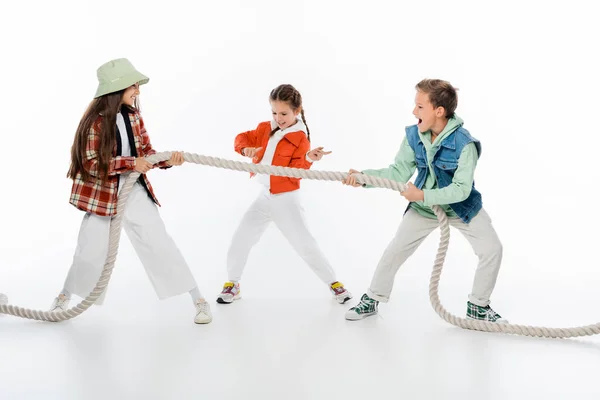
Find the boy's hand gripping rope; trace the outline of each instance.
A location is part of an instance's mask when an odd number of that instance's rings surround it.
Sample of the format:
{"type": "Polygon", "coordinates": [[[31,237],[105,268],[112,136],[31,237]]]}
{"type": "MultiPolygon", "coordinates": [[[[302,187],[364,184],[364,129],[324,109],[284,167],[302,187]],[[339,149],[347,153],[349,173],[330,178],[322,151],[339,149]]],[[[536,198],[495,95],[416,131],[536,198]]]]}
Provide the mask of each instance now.
{"type": "MultiPolygon", "coordinates": [[[[451,324],[466,329],[540,337],[563,338],[600,334],[600,323],[585,326],[568,328],[556,328],[536,327],[524,325],[493,323],[462,318],[452,315],[441,305],[438,293],[439,282],[448,247],[450,234],[447,216],[439,206],[432,206],[440,224],[440,241],[430,280],[429,290],[431,305],[440,317],[451,324]]],[[[55,312],[32,310],[11,305],[0,304],[0,313],[8,314],[24,318],[56,322],[71,319],[86,311],[99,297],[108,285],[114,266],[119,245],[123,212],[132,186],[139,176],[138,172],[132,172],[126,181],[119,195],[117,208],[119,212],[111,219],[108,255],[97,285],[85,299],[75,306],[65,311],[55,312]]],[[[184,161],[225,169],[315,180],[340,181],[346,179],[347,173],[341,172],[298,169],[294,168],[260,165],[189,153],[184,153],[184,161]]],[[[357,182],[381,188],[386,188],[401,192],[407,188],[405,184],[381,178],[357,174],[357,182]]],[[[161,152],[147,157],[152,164],[170,159],[171,152],[161,152]]]]}

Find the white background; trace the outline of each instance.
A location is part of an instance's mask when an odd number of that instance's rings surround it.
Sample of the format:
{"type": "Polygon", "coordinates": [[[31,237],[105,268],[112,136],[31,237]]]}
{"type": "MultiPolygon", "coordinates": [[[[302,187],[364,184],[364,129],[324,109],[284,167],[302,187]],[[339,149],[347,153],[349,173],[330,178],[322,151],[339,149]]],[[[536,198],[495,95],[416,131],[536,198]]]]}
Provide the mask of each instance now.
{"type": "MultiPolygon", "coordinates": [[[[262,1],[3,2],[0,9],[0,129],[2,153],[0,287],[15,305],[46,309],[63,284],[73,254],[82,213],[68,204],[71,183],[66,177],[74,131],[96,88],[96,67],[113,58],[127,57],[151,82],[141,87],[142,116],[157,151],[177,150],[247,161],[233,151],[234,136],[270,119],[269,90],[282,83],[292,83],[302,94],[313,145],[334,151],[313,168],[338,171],[384,167],[392,163],[406,126],[413,124],[414,85],[423,78],[444,78],[460,89],[457,113],[484,148],[474,179],[504,246],[504,261],[491,305],[511,322],[556,327],[596,323],[598,312],[597,214],[598,81],[598,6],[592,1],[412,1],[262,1]]],[[[129,242],[124,234],[105,306],[64,324],[32,323],[12,317],[0,318],[0,392],[16,398],[99,398],[120,393],[129,398],[319,398],[409,395],[415,398],[454,396],[501,398],[536,394],[547,398],[596,392],[591,371],[600,367],[598,339],[547,341],[461,331],[442,322],[429,307],[427,286],[438,238],[437,230],[399,271],[390,304],[380,307],[382,316],[350,325],[342,319],[347,306],[332,304],[327,290],[272,226],[252,253],[242,282],[246,299],[225,309],[213,302],[226,278],[225,258],[231,235],[259,189],[247,174],[190,164],[177,168],[149,173],[168,229],[183,252],[213,310],[214,322],[206,327],[192,325],[193,309],[187,294],[159,303],[129,242]],[[76,390],[67,386],[80,379],[76,390]]],[[[366,290],[379,257],[398,226],[407,202],[397,193],[384,189],[358,190],[337,183],[304,180],[301,187],[310,228],[347,288],[358,297],[366,290]]],[[[469,244],[454,230],[440,289],[443,304],[454,314],[463,315],[477,261],[469,244]]]]}

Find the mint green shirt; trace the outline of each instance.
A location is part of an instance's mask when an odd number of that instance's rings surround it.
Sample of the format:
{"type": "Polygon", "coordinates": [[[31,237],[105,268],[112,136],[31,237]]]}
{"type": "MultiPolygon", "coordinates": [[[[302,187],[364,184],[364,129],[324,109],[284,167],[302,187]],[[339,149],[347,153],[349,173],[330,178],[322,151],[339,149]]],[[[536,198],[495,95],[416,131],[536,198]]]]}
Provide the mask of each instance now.
{"type": "MultiPolygon", "coordinates": [[[[426,181],[422,189],[424,193],[424,201],[412,202],[411,207],[421,215],[433,219],[437,219],[431,207],[435,205],[441,206],[449,217],[458,217],[448,205],[463,201],[469,196],[472,188],[478,157],[477,150],[474,143],[469,143],[462,151],[458,161],[458,165],[451,184],[443,188],[438,188],[432,165],[433,157],[443,140],[463,124],[463,120],[458,115],[449,119],[446,126],[431,144],[431,132],[419,133],[426,150],[429,170],[426,181]]],[[[361,172],[367,175],[394,180],[399,182],[406,183],[410,180],[416,169],[415,155],[405,136],[395,157],[394,163],[386,168],[378,169],[368,169],[361,172]]]]}

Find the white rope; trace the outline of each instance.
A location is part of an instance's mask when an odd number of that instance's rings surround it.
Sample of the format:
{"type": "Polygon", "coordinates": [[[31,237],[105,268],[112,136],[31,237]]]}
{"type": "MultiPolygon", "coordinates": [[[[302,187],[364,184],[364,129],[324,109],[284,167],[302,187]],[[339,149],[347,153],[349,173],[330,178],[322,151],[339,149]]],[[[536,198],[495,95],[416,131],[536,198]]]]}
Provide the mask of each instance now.
{"type": "MultiPolygon", "coordinates": [[[[563,338],[594,335],[600,333],[600,323],[584,326],[568,328],[552,328],[487,322],[460,318],[448,312],[441,304],[438,293],[439,282],[448,247],[450,234],[448,219],[444,211],[438,206],[432,206],[440,224],[440,241],[430,281],[429,290],[431,305],[440,317],[451,324],[466,329],[540,337],[563,338]]],[[[2,303],[0,293],[0,313],[8,314],[24,318],[48,321],[64,321],[78,316],[90,307],[104,291],[110,279],[118,251],[123,211],[132,186],[139,176],[138,172],[132,172],[120,192],[117,206],[118,214],[111,219],[110,230],[109,249],[107,258],[98,283],[89,295],[79,304],[65,311],[53,312],[27,309],[2,303]]],[[[184,152],[184,161],[225,169],[315,180],[340,181],[346,178],[347,173],[341,172],[310,170],[253,164],[184,152]]],[[[401,192],[406,189],[406,184],[381,178],[356,173],[357,182],[377,187],[386,188],[401,192]]],[[[162,152],[150,156],[146,159],[153,164],[171,158],[171,152],[162,152]]]]}
{"type": "MultiPolygon", "coordinates": [[[[54,322],[63,321],[76,317],[88,309],[100,296],[108,285],[114,266],[119,245],[123,212],[132,187],[140,174],[136,172],[132,172],[124,184],[120,192],[117,205],[117,210],[120,210],[115,217],[111,218],[109,236],[109,248],[106,260],[99,280],[94,288],[87,297],[75,306],[65,311],[53,312],[41,310],[35,310],[0,303],[0,313],[7,314],[24,318],[54,322]]],[[[159,161],[163,161],[162,157],[159,161]]]]}

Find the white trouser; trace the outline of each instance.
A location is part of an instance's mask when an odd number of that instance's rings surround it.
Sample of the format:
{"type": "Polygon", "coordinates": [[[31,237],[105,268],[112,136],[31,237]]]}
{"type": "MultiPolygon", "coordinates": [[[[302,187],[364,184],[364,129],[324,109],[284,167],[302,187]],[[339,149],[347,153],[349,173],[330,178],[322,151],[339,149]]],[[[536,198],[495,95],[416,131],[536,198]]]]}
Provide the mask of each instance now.
{"type": "MultiPolygon", "coordinates": [[[[138,181],[134,185],[128,199],[123,220],[124,229],[145,269],[159,299],[163,299],[189,291],[197,286],[194,278],[185,260],[173,240],[167,232],[156,205],[148,195],[146,191],[138,181]]],[[[82,221],[72,265],[67,276],[64,287],[69,292],[83,298],[89,295],[97,283],[106,260],[109,242],[110,217],[104,217],[86,213],[82,221]]],[[[104,302],[106,289],[95,304],[100,305],[104,302]]]]}
{"type": "Polygon", "coordinates": [[[249,254],[252,248],[259,240],[272,220],[298,254],[327,286],[336,281],[335,272],[319,247],[316,241],[309,231],[304,216],[304,210],[299,201],[299,192],[295,191],[278,194],[272,194],[267,190],[263,190],[245,214],[233,237],[227,256],[227,264],[228,280],[236,282],[240,280],[249,254]]]}
{"type": "MultiPolygon", "coordinates": [[[[485,210],[481,209],[468,225],[458,218],[449,218],[449,225],[461,231],[472,247],[479,260],[475,275],[471,294],[469,296],[469,301],[480,306],[487,306],[490,302],[490,297],[495,285],[502,259],[502,245],[492,225],[490,217],[485,210]]],[[[439,226],[437,219],[432,219],[419,215],[414,209],[409,209],[403,219],[395,236],[384,252],[377,267],[367,294],[372,298],[382,302],[387,302],[392,291],[395,276],[399,268],[415,251],[428,235],[439,226]]]]}

